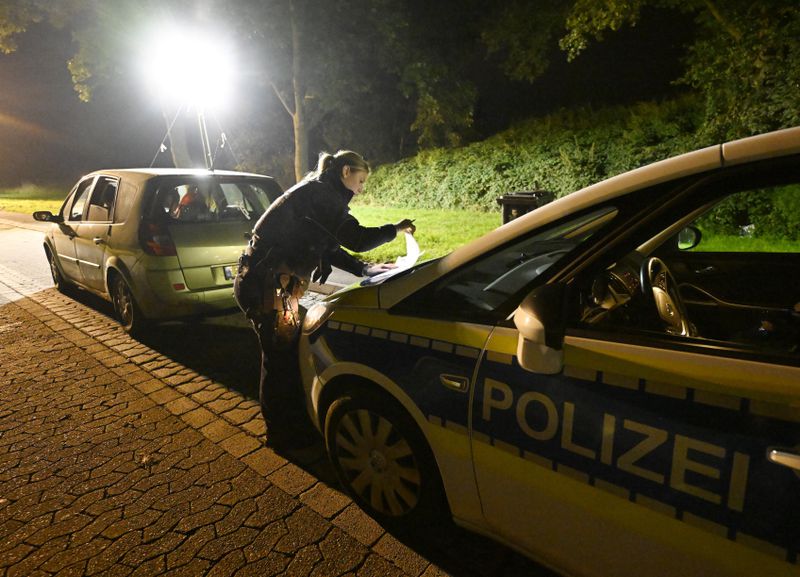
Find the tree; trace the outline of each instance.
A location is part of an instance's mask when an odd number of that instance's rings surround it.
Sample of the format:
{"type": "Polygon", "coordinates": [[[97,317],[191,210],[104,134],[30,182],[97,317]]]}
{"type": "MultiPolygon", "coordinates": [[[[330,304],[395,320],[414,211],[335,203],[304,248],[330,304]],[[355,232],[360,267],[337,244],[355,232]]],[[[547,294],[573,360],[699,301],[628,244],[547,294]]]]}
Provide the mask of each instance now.
{"type": "Polygon", "coordinates": [[[504,68],[514,78],[535,81],[547,67],[553,38],[561,36],[559,45],[573,61],[593,43],[602,41],[607,34],[635,24],[658,9],[693,15],[696,40],[687,48],[684,76],[676,80],[697,90],[706,101],[706,134],[710,139],[730,138],[798,124],[800,116],[800,13],[794,0],[773,0],[769,2],[696,0],[574,0],[570,3],[553,0],[533,3],[515,0],[496,3],[484,26],[483,38],[490,52],[502,54],[504,68]]]}

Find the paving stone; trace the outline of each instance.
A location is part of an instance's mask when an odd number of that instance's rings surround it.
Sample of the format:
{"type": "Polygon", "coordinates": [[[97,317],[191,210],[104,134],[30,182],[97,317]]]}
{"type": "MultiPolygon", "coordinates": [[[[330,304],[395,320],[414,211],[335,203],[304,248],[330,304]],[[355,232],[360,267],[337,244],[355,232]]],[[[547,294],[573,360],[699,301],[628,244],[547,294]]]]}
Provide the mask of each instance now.
{"type": "Polygon", "coordinates": [[[160,405],[164,405],[174,400],[183,398],[178,392],[168,387],[164,387],[160,389],[149,394],[149,397],[155,402],[160,405]]]}
{"type": "Polygon", "coordinates": [[[253,420],[256,416],[260,417],[261,411],[259,405],[241,408],[241,406],[223,413],[222,416],[227,420],[237,425],[241,425],[253,420]]]}
{"type": "Polygon", "coordinates": [[[308,489],[318,481],[312,476],[298,467],[288,462],[287,464],[268,476],[268,479],[273,483],[291,495],[297,496],[308,489]]]}
{"type": "Polygon", "coordinates": [[[216,419],[200,429],[201,433],[213,442],[220,442],[241,432],[236,428],[220,419],[216,419]]]}
{"type": "Polygon", "coordinates": [[[319,548],[323,556],[323,560],[315,568],[311,575],[319,576],[330,575],[339,575],[349,571],[353,571],[361,565],[367,555],[367,548],[363,546],[338,528],[333,527],[319,544],[319,548]]]}
{"type": "Polygon", "coordinates": [[[239,458],[254,452],[262,446],[262,442],[250,435],[243,432],[237,434],[224,440],[219,445],[233,456],[239,458]]]}
{"type": "Polygon", "coordinates": [[[182,419],[191,426],[197,429],[200,429],[217,418],[215,414],[203,407],[199,407],[181,416],[182,419]]]}
{"type": "Polygon", "coordinates": [[[331,488],[323,483],[317,483],[309,490],[301,494],[300,500],[322,516],[329,519],[342,510],[351,503],[350,499],[339,491],[331,488]]]}
{"type": "Polygon", "coordinates": [[[240,568],[245,565],[245,560],[244,555],[241,551],[235,550],[229,553],[220,561],[211,568],[206,577],[227,577],[233,575],[240,568]]]}
{"type": "MultiPolygon", "coordinates": [[[[357,571],[357,577],[402,577],[407,574],[400,569],[392,564],[381,556],[374,554],[370,554],[362,565],[357,571]]],[[[442,576],[443,577],[447,574],[443,573],[442,576]]]]}
{"type": "Polygon", "coordinates": [[[179,397],[170,402],[165,405],[166,409],[175,415],[182,415],[191,411],[197,408],[198,404],[187,397],[179,396],[179,397]]]}
{"type": "Polygon", "coordinates": [[[258,415],[249,421],[241,425],[241,427],[252,435],[262,439],[267,433],[266,424],[261,416],[259,411],[258,415]]]}
{"type": "Polygon", "coordinates": [[[376,542],[384,535],[385,531],[382,526],[369,516],[359,507],[355,504],[351,502],[333,521],[334,525],[340,528],[366,546],[371,546],[376,542]]]}
{"type": "Polygon", "coordinates": [[[389,533],[385,533],[372,549],[391,561],[405,572],[411,575],[421,575],[425,570],[429,564],[429,562],[412,550],[389,533]]]}

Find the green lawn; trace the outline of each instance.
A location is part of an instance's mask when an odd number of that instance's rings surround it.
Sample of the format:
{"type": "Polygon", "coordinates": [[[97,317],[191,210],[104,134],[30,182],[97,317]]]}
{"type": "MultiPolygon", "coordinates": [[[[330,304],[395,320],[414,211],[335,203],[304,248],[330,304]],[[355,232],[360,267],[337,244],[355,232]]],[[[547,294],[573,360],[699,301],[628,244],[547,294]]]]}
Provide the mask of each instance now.
{"type": "Polygon", "coordinates": [[[702,239],[695,251],[702,252],[761,252],[784,253],[796,253],[800,252],[800,242],[796,241],[755,237],[719,235],[714,235],[704,232],[702,239]]]}
{"type": "Polygon", "coordinates": [[[54,213],[59,210],[69,190],[53,187],[43,187],[32,185],[24,185],[17,188],[0,190],[0,211],[5,211],[31,214],[38,210],[48,210],[54,213]]]}
{"type": "MultiPolygon", "coordinates": [[[[388,223],[396,223],[405,218],[414,219],[417,229],[415,237],[423,253],[421,259],[425,260],[444,255],[467,242],[480,236],[502,224],[500,212],[491,213],[449,210],[380,208],[382,207],[356,205],[351,207],[351,212],[364,226],[377,226],[388,223]]],[[[405,254],[405,240],[402,236],[394,241],[360,256],[365,260],[372,262],[392,262],[398,256],[405,254]]]]}

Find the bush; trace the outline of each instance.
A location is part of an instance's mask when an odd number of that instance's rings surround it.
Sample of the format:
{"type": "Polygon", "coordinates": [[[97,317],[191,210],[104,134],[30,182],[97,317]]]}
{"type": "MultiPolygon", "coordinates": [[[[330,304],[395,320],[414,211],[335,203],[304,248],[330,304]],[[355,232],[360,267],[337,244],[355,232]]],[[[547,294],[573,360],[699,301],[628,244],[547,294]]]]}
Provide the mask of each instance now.
{"type": "Polygon", "coordinates": [[[428,150],[394,164],[378,167],[368,182],[366,191],[359,203],[401,207],[461,209],[492,211],[498,210],[497,198],[509,192],[526,190],[545,189],[562,196],[621,172],[700,147],[697,136],[703,109],[696,99],[686,97],[663,103],[643,103],[627,108],[564,110],[546,117],[526,120],[495,136],[460,148],[428,150]]]}
{"type": "Polygon", "coordinates": [[[726,199],[698,221],[703,230],[720,235],[738,235],[745,234],[762,238],[797,241],[800,237],[800,186],[793,185],[762,190],[746,194],[737,194],[726,199]]]}

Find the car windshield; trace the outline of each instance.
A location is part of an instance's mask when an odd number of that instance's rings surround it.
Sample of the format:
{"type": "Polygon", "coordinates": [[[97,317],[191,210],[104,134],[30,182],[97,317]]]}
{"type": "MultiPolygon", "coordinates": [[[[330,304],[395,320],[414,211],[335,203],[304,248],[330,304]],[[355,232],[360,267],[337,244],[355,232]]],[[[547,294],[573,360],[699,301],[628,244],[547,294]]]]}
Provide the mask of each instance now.
{"type": "Polygon", "coordinates": [[[152,213],[154,217],[164,219],[174,223],[233,221],[248,221],[254,223],[263,214],[270,204],[281,192],[277,184],[268,179],[244,178],[236,178],[228,180],[214,178],[210,179],[170,179],[159,183],[156,189],[152,213]]]}
{"type": "Polygon", "coordinates": [[[592,236],[613,218],[618,213],[615,207],[604,207],[598,210],[569,218],[551,227],[539,230],[514,241],[497,250],[482,256],[430,286],[416,293],[400,306],[440,316],[476,318],[500,311],[505,304],[513,301],[531,285],[538,277],[569,252],[592,236]]]}

